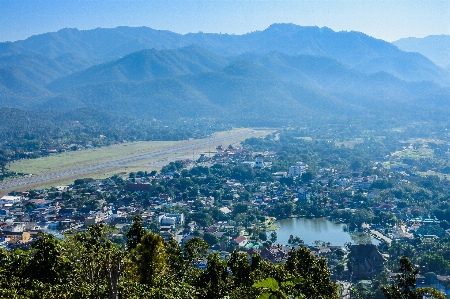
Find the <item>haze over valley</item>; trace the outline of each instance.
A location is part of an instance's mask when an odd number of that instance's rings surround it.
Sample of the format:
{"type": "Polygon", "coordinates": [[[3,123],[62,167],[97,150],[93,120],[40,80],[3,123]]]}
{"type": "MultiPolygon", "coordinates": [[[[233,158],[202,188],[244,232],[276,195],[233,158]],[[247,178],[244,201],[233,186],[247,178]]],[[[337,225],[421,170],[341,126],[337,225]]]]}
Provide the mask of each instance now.
{"type": "Polygon", "coordinates": [[[192,33],[183,35],[144,27],[137,28],[123,27],[87,30],[67,29],[31,37],[25,40],[0,44],[1,106],[23,110],[54,111],[58,114],[78,111],[88,108],[115,115],[148,120],[189,119],[209,118],[234,125],[286,125],[303,120],[309,121],[313,118],[343,116],[378,118],[396,117],[406,121],[432,115],[436,119],[443,118],[442,109],[447,109],[450,81],[449,72],[421,54],[402,51],[392,44],[357,32],[337,32],[325,27],[304,27],[291,24],[274,24],[265,30],[239,35],[192,33]]]}

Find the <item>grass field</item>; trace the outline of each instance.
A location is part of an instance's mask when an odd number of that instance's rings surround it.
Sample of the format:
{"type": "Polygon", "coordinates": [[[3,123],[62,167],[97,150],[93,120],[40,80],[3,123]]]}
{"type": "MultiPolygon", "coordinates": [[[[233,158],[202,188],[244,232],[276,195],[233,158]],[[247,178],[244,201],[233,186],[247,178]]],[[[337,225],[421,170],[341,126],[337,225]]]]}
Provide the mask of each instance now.
{"type": "Polygon", "coordinates": [[[74,175],[62,177],[39,183],[31,184],[14,188],[0,190],[1,195],[14,190],[19,191],[42,188],[46,188],[52,186],[64,185],[73,183],[74,179],[91,177],[100,179],[117,174],[125,176],[130,172],[159,170],[172,161],[183,159],[197,159],[201,153],[207,153],[210,151],[215,151],[215,146],[221,144],[224,146],[231,144],[235,145],[250,137],[264,137],[274,131],[270,129],[259,130],[255,130],[248,128],[237,128],[229,131],[218,132],[207,138],[203,139],[193,139],[181,141],[158,141],[138,142],[122,144],[106,147],[69,152],[36,159],[22,160],[11,163],[10,170],[15,172],[28,174],[43,175],[82,167],[102,163],[109,162],[125,158],[169,149],[183,145],[191,145],[203,142],[207,140],[213,141],[220,138],[230,138],[223,142],[212,143],[211,145],[200,145],[193,149],[183,150],[165,155],[164,157],[156,157],[137,161],[117,166],[84,173],[80,175],[74,175]],[[245,133],[252,134],[248,136],[238,136],[245,133]]]}
{"type": "Polygon", "coordinates": [[[161,150],[175,145],[180,141],[152,141],[150,142],[139,142],[115,145],[107,147],[97,148],[71,152],[67,152],[46,157],[37,158],[37,159],[22,160],[11,163],[10,170],[15,172],[31,174],[39,174],[74,168],[92,164],[106,162],[145,153],[148,152],[161,150]]]}
{"type": "Polygon", "coordinates": [[[417,159],[424,158],[428,158],[433,156],[433,150],[429,148],[420,148],[416,150],[412,149],[407,149],[393,153],[392,155],[397,156],[401,158],[417,159]]]}
{"type": "Polygon", "coordinates": [[[312,137],[295,137],[295,139],[306,141],[312,141],[313,140],[312,137]]]}
{"type": "Polygon", "coordinates": [[[443,144],[447,143],[443,140],[438,139],[422,138],[410,138],[410,139],[402,141],[399,141],[403,143],[414,144],[432,143],[439,144],[443,144]]]}
{"type": "Polygon", "coordinates": [[[335,145],[338,147],[343,146],[349,148],[355,148],[353,147],[357,144],[363,143],[364,139],[362,138],[353,138],[348,140],[340,142],[336,142],[335,145]]]}

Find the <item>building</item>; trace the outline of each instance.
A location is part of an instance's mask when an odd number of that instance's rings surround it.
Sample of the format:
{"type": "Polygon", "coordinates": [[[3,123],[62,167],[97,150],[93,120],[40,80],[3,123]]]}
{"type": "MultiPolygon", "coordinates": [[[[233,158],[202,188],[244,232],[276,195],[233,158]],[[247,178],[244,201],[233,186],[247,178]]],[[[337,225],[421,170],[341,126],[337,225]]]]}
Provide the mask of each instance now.
{"type": "Polygon", "coordinates": [[[21,202],[22,198],[21,196],[4,196],[0,198],[0,204],[13,204],[21,202]]]}
{"type": "Polygon", "coordinates": [[[217,152],[217,156],[221,156],[223,153],[223,149],[222,145],[218,145],[216,148],[217,152]]]}
{"type": "Polygon", "coordinates": [[[256,156],[255,161],[254,167],[257,168],[262,168],[260,169],[264,168],[264,156],[261,154],[260,154],[256,156]]]}
{"type": "Polygon", "coordinates": [[[369,189],[373,182],[379,178],[375,175],[371,175],[373,176],[353,178],[353,182],[352,187],[357,190],[361,189],[365,190],[369,189]]]}
{"type": "Polygon", "coordinates": [[[378,275],[383,269],[384,265],[384,261],[383,257],[374,244],[360,244],[358,245],[352,245],[348,257],[352,264],[351,271],[353,279],[367,279],[374,276],[378,275]]]}
{"type": "Polygon", "coordinates": [[[308,170],[308,166],[306,163],[300,162],[295,162],[297,163],[293,166],[290,166],[289,168],[288,175],[291,177],[296,177],[300,176],[308,170]]]}
{"type": "Polygon", "coordinates": [[[184,219],[184,214],[176,214],[166,213],[166,214],[159,216],[158,221],[159,221],[161,226],[170,226],[183,225],[185,220],[184,219]]]}
{"type": "Polygon", "coordinates": [[[243,247],[248,243],[248,239],[244,236],[240,236],[232,240],[232,244],[239,245],[237,246],[243,247]]]}

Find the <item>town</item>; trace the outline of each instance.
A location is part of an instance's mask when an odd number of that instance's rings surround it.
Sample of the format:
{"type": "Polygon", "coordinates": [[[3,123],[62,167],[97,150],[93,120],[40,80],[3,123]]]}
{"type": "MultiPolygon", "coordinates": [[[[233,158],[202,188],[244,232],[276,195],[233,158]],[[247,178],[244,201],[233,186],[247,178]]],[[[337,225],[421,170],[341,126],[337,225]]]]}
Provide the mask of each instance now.
{"type": "MultiPolygon", "coordinates": [[[[409,252],[408,257],[421,268],[416,282],[422,286],[432,285],[448,293],[449,276],[448,247],[443,245],[449,237],[449,208],[447,203],[437,199],[448,195],[448,186],[445,178],[441,180],[436,176],[420,176],[412,172],[415,161],[399,158],[399,152],[430,150],[429,143],[409,144],[378,161],[371,160],[369,167],[359,160],[348,163],[349,167],[334,166],[323,159],[318,163],[301,155],[305,160],[288,159],[271,147],[268,142],[275,144],[286,143],[298,134],[287,131],[267,137],[249,139],[239,146],[217,146],[215,153],[201,154],[198,160],[182,160],[170,163],[158,171],[129,173],[126,177],[115,175],[107,179],[81,178],[66,186],[56,186],[49,189],[10,193],[0,199],[1,238],[3,247],[9,250],[29,248],[40,231],[61,237],[103,222],[113,228],[112,240],[118,244],[126,244],[126,235],[136,215],[147,230],[158,234],[167,241],[174,238],[181,246],[193,238],[200,238],[210,245],[209,252],[217,252],[223,260],[227,260],[233,251],[245,252],[251,260],[252,254],[258,254],[264,259],[276,264],[285,262],[291,249],[306,246],[315,257],[326,258],[332,280],[340,282],[342,297],[365,292],[375,294],[379,285],[397,272],[399,258],[409,252]],[[292,230],[290,238],[282,241],[277,234],[278,220],[292,218],[325,218],[330,222],[342,225],[344,233],[352,235],[352,242],[338,245],[322,240],[306,243],[301,237],[304,231],[292,230]],[[443,249],[430,251],[439,243],[443,249]],[[432,204],[439,206],[439,210],[433,209],[432,204]]],[[[300,145],[311,147],[311,152],[317,153],[328,141],[317,144],[303,140],[300,145]]],[[[198,267],[206,267],[206,260],[199,263],[198,267]]]]}

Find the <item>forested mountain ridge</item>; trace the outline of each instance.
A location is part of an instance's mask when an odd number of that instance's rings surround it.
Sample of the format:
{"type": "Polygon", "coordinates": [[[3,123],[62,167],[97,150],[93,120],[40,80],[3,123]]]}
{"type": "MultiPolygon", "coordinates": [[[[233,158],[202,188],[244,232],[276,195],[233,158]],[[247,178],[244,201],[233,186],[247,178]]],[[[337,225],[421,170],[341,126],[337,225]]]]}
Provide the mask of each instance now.
{"type": "Polygon", "coordinates": [[[248,53],[232,58],[222,58],[197,46],[193,46],[176,50],[145,50],[133,53],[121,59],[92,67],[86,70],[56,80],[48,85],[55,91],[59,88],[63,92],[36,106],[42,108],[68,109],[86,107],[93,107],[141,117],[163,118],[184,117],[212,117],[246,125],[255,122],[245,120],[258,119],[262,126],[265,120],[275,120],[279,124],[287,123],[298,118],[300,110],[303,118],[322,117],[347,114],[362,115],[385,113],[386,106],[393,108],[392,113],[397,113],[400,105],[403,112],[426,107],[447,105],[445,98],[449,94],[448,90],[432,82],[406,82],[386,72],[379,72],[369,75],[353,69],[334,59],[309,55],[291,55],[274,52],[266,54],[248,53]]]}
{"type": "Polygon", "coordinates": [[[73,56],[88,60],[92,65],[120,58],[132,52],[147,49],[175,49],[189,45],[196,44],[219,55],[232,56],[248,52],[265,53],[273,51],[294,55],[305,54],[333,58],[358,70],[369,73],[380,71],[389,72],[405,80],[434,80],[449,83],[448,73],[435,65],[425,57],[416,53],[403,52],[393,45],[387,42],[373,38],[360,32],[337,32],[325,27],[306,27],[289,24],[273,24],[267,29],[240,35],[198,33],[180,34],[143,27],[136,28],[128,27],[119,27],[111,29],[104,29],[100,28],[82,31],[67,28],[56,32],[33,36],[25,40],[12,43],[0,43],[0,56],[16,54],[38,54],[54,59],[71,52],[73,56]]]}
{"type": "Polygon", "coordinates": [[[148,49],[134,52],[120,59],[91,67],[83,71],[73,73],[69,76],[60,78],[50,83],[47,87],[54,92],[60,92],[70,87],[87,83],[109,82],[116,81],[122,82],[131,81],[141,81],[160,78],[168,78],[188,74],[200,73],[219,70],[227,64],[227,60],[197,46],[189,46],[178,49],[172,50],[162,50],[148,49]]]}
{"type": "MultiPolygon", "coordinates": [[[[70,122],[44,121],[42,116],[70,114],[72,120],[77,120],[77,113],[91,109],[109,116],[105,119],[128,119],[130,124],[157,124],[156,134],[145,131],[145,139],[155,136],[169,124],[198,119],[208,120],[208,126],[279,126],[303,123],[314,124],[319,120],[332,119],[345,121],[358,118],[374,122],[391,119],[401,122],[448,118],[450,74],[420,54],[404,52],[393,45],[358,32],[336,32],[328,28],[304,27],[291,24],[275,24],[264,30],[241,35],[197,33],[181,34],[142,27],[138,28],[124,27],[88,30],[66,29],[34,36],[22,41],[0,43],[0,108],[14,108],[29,111],[14,115],[33,115],[39,123],[58,124],[59,133],[52,137],[57,139],[74,129],[70,122]]],[[[0,132],[6,139],[0,141],[4,144],[23,134],[21,127],[5,126],[0,132]]],[[[94,140],[99,128],[106,129],[108,125],[96,119],[85,131],[94,140]]],[[[130,136],[119,134],[108,142],[118,142],[122,139],[140,139],[134,130],[130,136]]],[[[40,131],[29,126],[33,138],[40,139],[40,131]]],[[[117,129],[117,125],[111,123],[109,127],[117,129]]],[[[172,136],[186,136],[183,134],[168,134],[172,136]]]]}

